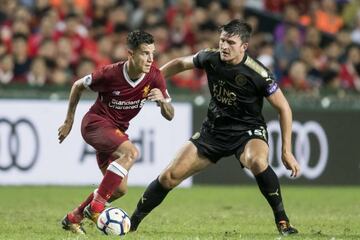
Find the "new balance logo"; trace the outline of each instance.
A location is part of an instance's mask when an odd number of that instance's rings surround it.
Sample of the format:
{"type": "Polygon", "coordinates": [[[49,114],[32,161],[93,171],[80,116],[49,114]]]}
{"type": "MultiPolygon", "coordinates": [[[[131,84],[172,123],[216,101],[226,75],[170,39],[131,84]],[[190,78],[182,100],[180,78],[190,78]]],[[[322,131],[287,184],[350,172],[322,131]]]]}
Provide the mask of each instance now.
{"type": "Polygon", "coordinates": [[[148,199],[142,196],[141,198],[141,202],[142,204],[148,199]]]}
{"type": "Polygon", "coordinates": [[[120,91],[113,91],[112,94],[116,96],[119,96],[120,95],[120,91]]]}
{"type": "Polygon", "coordinates": [[[279,189],[276,189],[276,191],[272,193],[267,194],[270,196],[279,196],[279,189]]]}

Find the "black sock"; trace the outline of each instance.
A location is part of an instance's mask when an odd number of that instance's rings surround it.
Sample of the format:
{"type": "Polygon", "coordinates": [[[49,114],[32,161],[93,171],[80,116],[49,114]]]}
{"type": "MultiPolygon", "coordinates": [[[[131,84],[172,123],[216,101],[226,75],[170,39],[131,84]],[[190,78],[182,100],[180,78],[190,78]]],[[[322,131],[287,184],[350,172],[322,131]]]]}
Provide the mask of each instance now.
{"type": "Polygon", "coordinates": [[[168,193],[171,189],[165,189],[161,184],[158,179],[157,177],[153,182],[151,182],[140,199],[137,205],[137,207],[131,217],[131,228],[132,230],[136,230],[139,224],[142,220],[145,217],[156,207],[163,201],[168,193]]]}
{"type": "Polygon", "coordinates": [[[268,202],[272,209],[274,214],[276,224],[277,223],[283,220],[288,221],[290,221],[289,220],[285,212],[282,200],[280,186],[279,181],[277,176],[273,170],[269,165],[266,170],[255,176],[257,182],[260,189],[260,190],[268,202]]]}

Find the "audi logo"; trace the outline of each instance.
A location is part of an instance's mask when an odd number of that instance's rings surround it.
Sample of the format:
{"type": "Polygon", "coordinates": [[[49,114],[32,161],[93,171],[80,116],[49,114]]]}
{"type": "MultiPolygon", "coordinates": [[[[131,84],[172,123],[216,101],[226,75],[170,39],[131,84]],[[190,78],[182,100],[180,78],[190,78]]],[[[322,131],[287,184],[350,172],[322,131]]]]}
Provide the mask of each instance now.
{"type": "MultiPolygon", "coordinates": [[[[293,152],[301,168],[301,175],[308,179],[314,179],[319,177],[323,172],[327,164],[329,151],[328,146],[328,142],[326,134],[320,124],[314,121],[309,121],[302,124],[298,121],[294,121],[292,127],[294,144],[293,147],[293,152]],[[311,154],[315,149],[311,149],[311,143],[310,139],[317,142],[319,149],[316,149],[317,154],[311,154]]],[[[281,129],[278,121],[274,120],[267,123],[269,151],[269,162],[278,177],[286,176],[286,177],[290,178],[289,171],[283,166],[281,158],[282,152],[281,129]]],[[[250,171],[245,172],[250,176],[252,175],[250,171]]]]}
{"type": "Polygon", "coordinates": [[[26,171],[32,168],[36,162],[39,154],[39,149],[40,143],[38,134],[35,127],[33,123],[26,119],[22,118],[14,122],[4,118],[0,118],[0,170],[6,171],[10,169],[15,168],[22,171],[26,171]]]}

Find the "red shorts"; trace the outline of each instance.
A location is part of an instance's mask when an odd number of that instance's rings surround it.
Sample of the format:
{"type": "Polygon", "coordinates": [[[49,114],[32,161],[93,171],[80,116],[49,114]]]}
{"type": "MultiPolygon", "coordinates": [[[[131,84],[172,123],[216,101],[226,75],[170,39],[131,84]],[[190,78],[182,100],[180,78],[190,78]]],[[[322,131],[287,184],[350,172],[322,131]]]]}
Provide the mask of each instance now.
{"type": "Polygon", "coordinates": [[[112,154],[121,144],[129,139],[127,134],[119,129],[107,119],[95,114],[87,112],[84,117],[82,121],[81,128],[81,132],[84,140],[96,150],[97,161],[100,169],[107,167],[107,165],[115,159],[112,154]]]}

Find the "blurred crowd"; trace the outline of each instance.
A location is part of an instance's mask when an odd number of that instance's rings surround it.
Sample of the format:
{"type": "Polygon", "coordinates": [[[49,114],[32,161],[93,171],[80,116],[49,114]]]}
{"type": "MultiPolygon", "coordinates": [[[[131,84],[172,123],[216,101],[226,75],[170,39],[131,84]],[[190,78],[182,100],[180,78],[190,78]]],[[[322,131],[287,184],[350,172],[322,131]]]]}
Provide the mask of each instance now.
{"type": "MultiPolygon", "coordinates": [[[[360,0],[338,0],[131,0],[0,0],[0,86],[16,84],[40,87],[53,85],[61,87],[70,86],[73,81],[91,72],[100,66],[127,59],[126,38],[128,32],[135,29],[141,29],[152,33],[155,38],[157,51],[155,65],[160,66],[172,58],[192,54],[203,48],[213,48],[218,46],[218,27],[234,18],[244,19],[252,26],[254,31],[248,53],[273,71],[278,81],[285,90],[299,92],[318,92],[324,89],[336,92],[360,92],[360,0]],[[255,9],[269,17],[277,20],[277,25],[263,32],[259,27],[262,18],[257,15],[247,13],[247,9],[255,9]]],[[[177,89],[186,89],[190,91],[202,91],[206,86],[206,79],[202,71],[188,71],[169,79],[169,84],[177,89]]]]}

